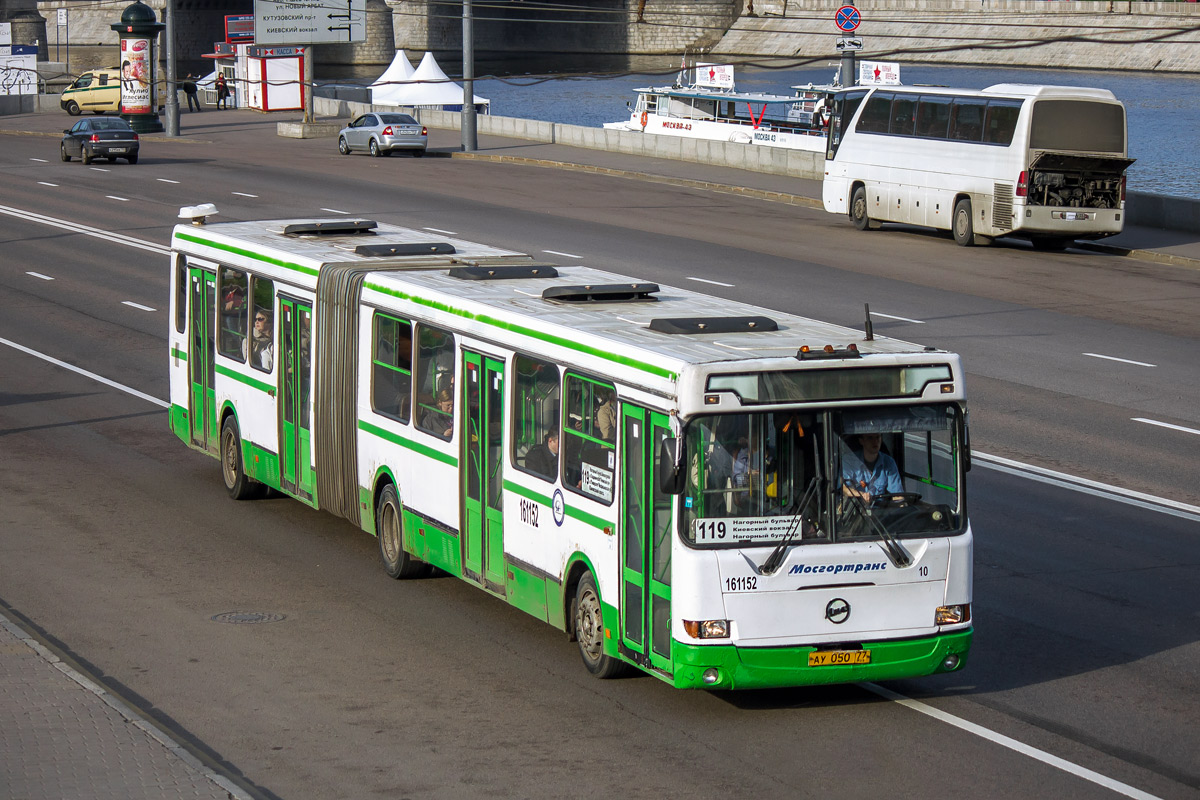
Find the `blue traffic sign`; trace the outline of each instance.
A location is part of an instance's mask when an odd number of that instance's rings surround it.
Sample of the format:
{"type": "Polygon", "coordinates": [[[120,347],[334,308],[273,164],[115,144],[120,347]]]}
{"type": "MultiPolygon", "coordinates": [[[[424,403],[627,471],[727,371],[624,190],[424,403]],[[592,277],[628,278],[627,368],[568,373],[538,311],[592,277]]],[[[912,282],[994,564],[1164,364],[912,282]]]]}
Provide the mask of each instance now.
{"type": "Polygon", "coordinates": [[[835,23],[840,30],[847,33],[852,32],[858,28],[861,22],[861,16],[859,11],[855,6],[849,5],[844,5],[838,9],[835,15],[835,23]]]}

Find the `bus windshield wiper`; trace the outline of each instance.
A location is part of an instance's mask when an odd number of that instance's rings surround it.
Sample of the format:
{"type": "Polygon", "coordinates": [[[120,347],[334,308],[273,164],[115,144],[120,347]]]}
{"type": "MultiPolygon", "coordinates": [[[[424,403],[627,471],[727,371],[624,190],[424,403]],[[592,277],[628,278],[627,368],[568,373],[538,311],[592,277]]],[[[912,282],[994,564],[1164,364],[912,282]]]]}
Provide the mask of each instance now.
{"type": "MultiPolygon", "coordinates": [[[[853,491],[844,496],[854,504],[863,518],[868,521],[868,525],[874,527],[883,546],[891,561],[899,568],[909,567],[913,562],[910,555],[880,521],[873,516],[861,497],[853,491]]],[[[845,485],[845,479],[841,482],[845,485]]]]}
{"type": "MultiPolygon", "coordinates": [[[[801,530],[804,512],[818,485],[818,476],[814,475],[798,503],[798,510],[793,511],[793,520],[784,537],[762,565],[759,572],[764,575],[773,575],[780,567],[787,549],[794,540],[797,532],[801,530]]],[[[794,504],[793,509],[797,508],[794,504]]]]}

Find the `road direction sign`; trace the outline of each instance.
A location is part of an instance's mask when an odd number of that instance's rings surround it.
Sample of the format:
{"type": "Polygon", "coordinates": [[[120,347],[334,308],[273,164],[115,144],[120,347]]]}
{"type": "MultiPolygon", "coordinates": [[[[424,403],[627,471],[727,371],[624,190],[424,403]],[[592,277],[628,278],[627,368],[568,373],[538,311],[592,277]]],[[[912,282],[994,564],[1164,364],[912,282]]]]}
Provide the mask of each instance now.
{"type": "Polygon", "coordinates": [[[366,0],[254,0],[254,20],[255,42],[261,45],[295,45],[358,42],[366,42],[366,0]]]}
{"type": "Polygon", "coordinates": [[[835,15],[835,23],[839,30],[848,33],[852,32],[857,29],[861,22],[861,16],[859,11],[855,6],[849,5],[844,5],[838,9],[835,15]]]}
{"type": "Polygon", "coordinates": [[[836,48],[838,52],[847,51],[859,51],[863,49],[863,39],[857,37],[853,38],[839,37],[836,41],[836,48]]]}

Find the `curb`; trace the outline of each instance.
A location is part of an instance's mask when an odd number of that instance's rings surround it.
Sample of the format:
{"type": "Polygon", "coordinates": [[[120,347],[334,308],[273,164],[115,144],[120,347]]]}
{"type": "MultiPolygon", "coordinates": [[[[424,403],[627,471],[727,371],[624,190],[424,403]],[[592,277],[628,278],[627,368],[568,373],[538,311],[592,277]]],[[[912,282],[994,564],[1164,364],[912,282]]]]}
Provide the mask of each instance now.
{"type": "Polygon", "coordinates": [[[261,800],[261,795],[250,793],[227,776],[216,771],[185,744],[178,741],[154,721],[142,715],[137,709],[94,681],[75,667],[74,662],[63,656],[52,646],[17,622],[7,612],[12,610],[5,606],[0,606],[0,626],[7,630],[37,654],[52,667],[98,698],[122,716],[127,722],[141,730],[159,743],[168,751],[227,794],[233,800],[261,800]]]}

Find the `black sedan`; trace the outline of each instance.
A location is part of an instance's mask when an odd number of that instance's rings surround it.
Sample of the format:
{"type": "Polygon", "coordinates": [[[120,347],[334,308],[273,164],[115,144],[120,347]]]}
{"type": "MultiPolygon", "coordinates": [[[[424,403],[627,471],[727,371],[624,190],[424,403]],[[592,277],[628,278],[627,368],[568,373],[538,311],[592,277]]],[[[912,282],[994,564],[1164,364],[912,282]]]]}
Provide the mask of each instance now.
{"type": "Polygon", "coordinates": [[[96,117],[88,119],[81,120],[65,131],[61,144],[61,160],[67,162],[77,155],[84,164],[90,164],[94,158],[106,158],[110,161],[115,161],[119,158],[124,158],[131,164],[137,163],[139,151],[139,138],[125,119],[118,117],[96,117]]]}

